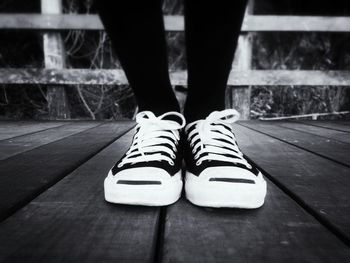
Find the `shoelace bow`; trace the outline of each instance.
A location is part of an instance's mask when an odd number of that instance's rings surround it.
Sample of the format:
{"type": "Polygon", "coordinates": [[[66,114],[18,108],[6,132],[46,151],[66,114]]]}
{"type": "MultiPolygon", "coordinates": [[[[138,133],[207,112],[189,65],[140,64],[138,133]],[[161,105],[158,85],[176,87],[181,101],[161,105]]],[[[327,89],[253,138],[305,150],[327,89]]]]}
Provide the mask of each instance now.
{"type": "Polygon", "coordinates": [[[188,135],[193,154],[197,153],[194,158],[198,167],[204,160],[211,160],[231,162],[244,165],[250,169],[251,165],[244,159],[243,154],[239,149],[230,125],[239,119],[239,114],[236,110],[230,109],[212,112],[205,120],[199,120],[189,124],[186,128],[186,134],[191,127],[195,126],[193,130],[188,135]],[[198,152],[196,151],[200,148],[198,152]]]}
{"type": "Polygon", "coordinates": [[[185,119],[179,112],[169,112],[157,117],[151,111],[144,111],[137,114],[136,119],[137,124],[136,128],[137,132],[135,135],[133,142],[130,148],[123,159],[118,165],[119,168],[128,163],[133,163],[166,160],[170,165],[174,165],[173,159],[175,159],[176,145],[179,139],[179,130],[185,126],[185,119]],[[183,122],[179,123],[175,121],[166,120],[165,118],[171,116],[176,116],[183,122]],[[162,152],[168,153],[172,158],[162,153],[162,152]],[[170,148],[166,146],[164,146],[169,144],[170,148]]]}

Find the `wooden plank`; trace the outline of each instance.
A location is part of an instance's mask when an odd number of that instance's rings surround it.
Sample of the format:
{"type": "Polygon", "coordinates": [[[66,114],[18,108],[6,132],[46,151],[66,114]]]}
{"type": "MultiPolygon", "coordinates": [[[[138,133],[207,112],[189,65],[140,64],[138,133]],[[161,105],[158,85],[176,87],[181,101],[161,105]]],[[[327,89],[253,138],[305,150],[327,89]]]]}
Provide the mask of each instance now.
{"type": "MultiPolygon", "coordinates": [[[[64,43],[62,37],[59,32],[47,32],[43,34],[43,48],[45,68],[52,69],[62,69],[66,67],[65,56],[65,52],[64,43]]],[[[46,94],[48,106],[49,119],[70,119],[70,112],[67,94],[66,95],[65,87],[59,86],[48,86],[46,94]]],[[[58,15],[62,13],[62,0],[41,0],[41,9],[42,13],[47,14],[54,14],[58,15]]]]}
{"type": "MultiPolygon", "coordinates": [[[[246,32],[273,32],[275,31],[284,32],[350,32],[350,18],[343,16],[338,17],[324,16],[289,16],[267,15],[252,15],[246,17],[243,23],[241,31],[246,32]]],[[[0,29],[9,29],[46,30],[104,30],[103,25],[97,15],[80,14],[47,15],[31,14],[0,14],[0,29]]],[[[182,16],[164,16],[165,28],[168,31],[184,31],[184,22],[182,16]]]]}
{"type": "Polygon", "coordinates": [[[14,138],[0,141],[0,160],[3,160],[20,153],[26,152],[36,148],[59,140],[78,133],[93,127],[95,127],[101,123],[97,122],[77,122],[75,123],[69,123],[53,129],[49,129],[26,135],[21,136],[14,138]]]}
{"type": "MultiPolygon", "coordinates": [[[[11,30],[15,29],[38,30],[105,30],[98,15],[80,14],[67,14],[55,15],[41,14],[43,15],[35,14],[0,14],[0,29],[4,29],[11,30]]],[[[167,31],[184,31],[184,25],[183,16],[164,16],[165,27],[167,31]]]]}
{"type": "Polygon", "coordinates": [[[263,168],[279,186],[283,187],[291,195],[311,213],[331,229],[335,233],[342,238],[350,245],[350,226],[349,222],[350,208],[349,197],[350,199],[350,187],[349,168],[306,151],[240,125],[235,125],[234,129],[238,139],[239,144],[244,153],[255,162],[258,166],[263,168]]]}
{"type": "Polygon", "coordinates": [[[350,132],[350,123],[346,121],[340,120],[342,121],[298,121],[300,122],[309,125],[325,128],[337,131],[350,132]]]}
{"type": "Polygon", "coordinates": [[[327,85],[342,86],[350,86],[350,71],[330,71],[308,70],[251,70],[249,71],[231,71],[231,73],[228,82],[229,85],[239,85],[241,82],[241,85],[255,85],[259,86],[263,85],[265,86],[286,85],[321,86],[327,85]]]}
{"type": "Polygon", "coordinates": [[[100,30],[104,30],[103,26],[98,15],[90,15],[86,14],[82,15],[74,14],[63,14],[59,15],[41,14],[4,14],[4,13],[0,15],[0,29],[13,30],[13,29],[40,30],[100,30]]]}
{"type": "Polygon", "coordinates": [[[274,120],[272,121],[281,120],[298,120],[307,119],[316,120],[321,117],[331,116],[335,116],[340,118],[343,116],[347,116],[345,115],[350,114],[350,111],[334,111],[332,112],[322,112],[306,114],[291,115],[274,117],[260,117],[259,120],[267,121],[274,120]]]}
{"type": "MultiPolygon", "coordinates": [[[[241,125],[262,133],[266,134],[272,137],[277,139],[299,147],[308,151],[310,151],[324,157],[343,164],[350,167],[350,144],[342,142],[315,134],[306,133],[297,129],[298,124],[281,122],[272,122],[268,123],[266,122],[252,121],[250,122],[242,122],[241,125]]],[[[346,134],[346,137],[350,140],[350,134],[346,134]]]]}
{"type": "Polygon", "coordinates": [[[27,134],[30,134],[45,130],[52,128],[58,127],[64,125],[64,123],[62,122],[41,122],[17,121],[10,121],[12,122],[4,121],[0,121],[0,140],[4,140],[27,134]]]}
{"type": "Polygon", "coordinates": [[[223,209],[206,209],[197,207],[182,199],[167,209],[164,238],[164,243],[162,253],[162,262],[192,262],[196,263],[217,262],[337,262],[346,261],[350,256],[350,249],[325,228],[314,218],[307,213],[277,187],[268,182],[268,191],[265,204],[262,208],[255,210],[223,209]]]}
{"type": "MultiPolygon", "coordinates": [[[[25,69],[11,68],[0,68],[0,83],[5,84],[40,84],[91,85],[120,85],[128,83],[123,70],[107,70],[103,69],[99,70],[81,69],[39,69],[29,68],[25,69]]],[[[232,70],[228,82],[228,86],[247,86],[251,85],[262,86],[273,86],[278,85],[282,86],[291,85],[314,86],[323,86],[327,85],[340,86],[350,86],[350,71],[346,70],[325,71],[309,70],[256,70],[240,71],[232,70]]],[[[178,85],[187,86],[187,73],[183,71],[170,72],[172,85],[178,85]]]]}
{"type": "Polygon", "coordinates": [[[39,262],[154,262],[154,252],[156,244],[159,216],[159,209],[152,207],[113,205],[104,201],[103,190],[103,181],[110,168],[128,148],[133,132],[131,132],[119,139],[34,200],[0,225],[0,261],[15,262],[39,262]]]}
{"type": "Polygon", "coordinates": [[[5,218],[30,201],[46,189],[54,184],[94,155],[133,126],[133,122],[126,121],[115,123],[107,123],[72,136],[14,156],[0,162],[0,220],[5,218]]]}
{"type": "Polygon", "coordinates": [[[230,94],[232,103],[231,108],[236,109],[240,114],[240,119],[242,120],[246,120],[250,119],[250,107],[251,87],[249,86],[240,86],[236,87],[232,87],[230,88],[231,94],[230,94]]]}
{"type": "Polygon", "coordinates": [[[339,130],[343,128],[340,127],[345,127],[346,126],[338,126],[331,124],[334,122],[330,122],[327,124],[323,123],[323,121],[321,122],[321,126],[320,126],[316,124],[314,126],[314,121],[306,122],[301,122],[297,121],[299,122],[292,122],[290,123],[288,122],[281,124],[281,126],[291,128],[300,131],[320,136],[333,140],[340,141],[338,142],[350,143],[350,136],[348,132],[343,131],[339,130]],[[325,126],[329,125],[329,128],[325,127],[322,126],[326,125],[325,126]],[[337,129],[334,129],[330,127],[337,127],[337,129]]]}
{"type": "Polygon", "coordinates": [[[245,20],[242,28],[243,30],[259,32],[316,32],[350,32],[350,17],[342,16],[337,17],[327,16],[289,16],[267,15],[255,15],[249,17],[245,20]]]}

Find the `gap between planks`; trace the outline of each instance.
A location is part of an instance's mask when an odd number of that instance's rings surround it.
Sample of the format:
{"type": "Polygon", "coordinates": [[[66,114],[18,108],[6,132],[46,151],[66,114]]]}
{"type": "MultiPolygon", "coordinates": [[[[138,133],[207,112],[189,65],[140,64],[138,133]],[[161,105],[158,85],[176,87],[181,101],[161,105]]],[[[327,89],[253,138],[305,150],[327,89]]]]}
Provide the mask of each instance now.
{"type": "Polygon", "coordinates": [[[24,256],[27,262],[127,262],[153,262],[155,257],[155,245],[158,233],[158,224],[161,220],[158,208],[148,207],[117,205],[107,203],[103,196],[103,181],[110,168],[123,154],[128,148],[133,132],[129,132],[117,140],[94,156],[48,190],[44,192],[0,225],[0,258],[12,262],[20,261],[24,256]]]}
{"type": "Polygon", "coordinates": [[[26,152],[34,149],[69,137],[73,135],[78,134],[92,128],[102,125],[101,122],[71,122],[60,126],[54,127],[15,137],[8,139],[0,140],[0,161],[7,159],[18,154],[26,152]]]}
{"type": "Polygon", "coordinates": [[[325,127],[317,126],[311,124],[300,122],[296,122],[290,121],[288,122],[282,122],[279,126],[287,127],[287,128],[299,131],[306,133],[315,135],[337,141],[337,142],[346,143],[350,144],[350,135],[348,132],[335,129],[333,129],[325,127]]]}
{"type": "Polygon", "coordinates": [[[324,128],[324,129],[328,129],[337,131],[350,133],[350,123],[349,125],[348,121],[335,121],[331,122],[327,121],[297,121],[295,122],[301,123],[307,125],[324,128]],[[335,126],[337,127],[334,127],[335,126]]]}
{"type": "Polygon", "coordinates": [[[236,133],[238,133],[238,142],[244,153],[267,175],[270,180],[327,228],[348,246],[350,246],[350,229],[346,224],[348,214],[350,214],[350,207],[348,201],[349,194],[348,189],[350,185],[348,178],[349,169],[346,167],[308,151],[269,135],[238,123],[236,127],[236,133]],[[245,133],[249,132],[254,134],[248,137],[245,133]],[[260,148],[265,148],[264,152],[259,152],[260,148]],[[328,181],[326,185],[322,185],[322,181],[328,181]],[[281,150],[284,143],[286,150],[281,150]],[[288,162],[283,158],[289,158],[288,162]],[[310,167],[304,167],[306,163],[310,167]],[[276,160],[275,164],[271,160],[276,160]],[[279,165],[285,165],[280,168],[279,165]],[[253,142],[248,140],[253,139],[253,142]],[[269,156],[266,159],[265,155],[269,156]],[[332,203],[337,200],[337,203],[332,203]],[[319,177],[312,177],[315,175],[319,177]]]}
{"type": "MultiPolygon", "coordinates": [[[[169,257],[167,247],[163,248],[163,237],[156,241],[160,228],[157,222],[162,219],[155,208],[133,207],[106,204],[103,200],[102,182],[108,170],[115,160],[120,157],[131,137],[130,133],[116,141],[38,197],[17,213],[4,222],[0,227],[0,245],[2,258],[13,261],[20,260],[24,256],[30,262],[46,261],[50,260],[59,261],[69,261],[80,260],[86,262],[101,260],[108,261],[122,260],[131,262],[144,261],[153,262],[155,256],[161,253],[160,257],[167,262],[175,259],[169,257]],[[154,246],[159,241],[162,247],[154,246]]],[[[309,259],[323,259],[328,262],[331,257],[341,260],[349,256],[348,252],[335,237],[331,235],[316,220],[314,221],[306,214],[307,219],[303,219],[302,209],[296,204],[292,210],[299,213],[284,213],[273,207],[264,213],[263,210],[248,211],[234,210],[219,210],[208,214],[206,209],[192,206],[183,200],[170,207],[170,212],[175,210],[174,219],[178,220],[180,216],[194,220],[182,212],[188,212],[200,216],[197,222],[203,224],[206,220],[216,231],[213,236],[215,240],[207,239],[212,245],[211,250],[204,251],[201,243],[196,244],[198,247],[190,253],[190,259],[197,260],[206,255],[197,255],[201,252],[210,253],[214,257],[216,251],[226,252],[230,255],[235,254],[235,258],[245,259],[254,257],[263,260],[276,258],[285,259],[289,256],[300,259],[305,256],[309,259]],[[241,240],[241,244],[232,242],[231,238],[240,233],[242,227],[251,231],[254,224],[258,229],[263,224],[267,224],[272,232],[264,231],[260,233],[254,231],[241,240]],[[272,222],[280,222],[275,228],[286,231],[275,233],[270,222],[266,219],[263,223],[257,220],[270,212],[275,213],[272,222]],[[225,232],[225,240],[215,239],[222,228],[219,223],[228,225],[233,224],[229,232],[225,232]],[[266,238],[266,244],[259,243],[262,237],[266,238]],[[209,214],[214,214],[219,221],[212,219],[209,214]],[[287,221],[282,224],[281,219],[285,220],[286,215],[290,216],[287,221]],[[230,246],[227,251],[223,244],[230,246]],[[328,252],[338,252],[331,256],[328,252]],[[246,248],[239,251],[243,244],[246,248]],[[261,246],[266,249],[262,254],[261,246]],[[307,247],[315,244],[315,248],[307,247]],[[326,245],[328,250],[322,250],[326,245]],[[271,245],[269,250],[266,245],[271,245]],[[248,218],[255,220],[250,222],[248,218]],[[272,252],[278,252],[275,256],[272,252]],[[312,237],[308,236],[313,233],[312,237]]],[[[196,240],[200,236],[206,236],[207,229],[202,229],[201,233],[185,232],[181,243],[176,243],[170,248],[176,252],[181,246],[190,247],[192,240],[196,240]]],[[[289,198],[275,187],[274,193],[279,193],[272,199],[276,205],[283,201],[287,204],[293,204],[289,198]]],[[[184,221],[183,226],[191,227],[191,221],[184,221]]],[[[181,262],[185,262],[182,255],[174,260],[181,262]]],[[[232,261],[232,257],[225,260],[232,261]]],[[[167,227],[171,226],[168,220],[167,227]]],[[[221,254],[221,259],[226,254],[221,254]]],[[[208,261],[209,256],[203,262],[208,261]]],[[[194,228],[199,225],[195,223],[194,228]]]]}
{"type": "MultiPolygon", "coordinates": [[[[321,157],[350,168],[350,151],[349,144],[345,142],[339,141],[329,137],[325,137],[314,133],[311,133],[296,129],[287,125],[287,127],[281,123],[274,122],[272,123],[263,123],[252,121],[247,122],[240,122],[239,125],[260,133],[288,144],[321,157]]],[[[346,137],[350,139],[350,136],[346,137]]]]}
{"type": "Polygon", "coordinates": [[[19,137],[32,134],[46,130],[47,130],[67,125],[61,122],[39,122],[41,123],[33,122],[10,122],[0,121],[1,126],[0,127],[0,141],[19,137]],[[17,128],[16,129],[15,131],[11,130],[9,130],[13,128],[17,128]],[[26,129],[26,131],[22,130],[26,129]]]}
{"type": "Polygon", "coordinates": [[[65,139],[54,142],[21,154],[16,155],[10,158],[0,162],[0,168],[2,176],[0,177],[2,189],[0,192],[0,221],[14,213],[44,191],[59,181],[72,171],[84,163],[128,131],[134,126],[134,122],[120,122],[116,123],[108,122],[97,127],[92,128],[78,134],[72,135],[65,139]],[[100,128],[105,126],[104,130],[100,128]],[[6,186],[11,185],[11,188],[6,186]]]}

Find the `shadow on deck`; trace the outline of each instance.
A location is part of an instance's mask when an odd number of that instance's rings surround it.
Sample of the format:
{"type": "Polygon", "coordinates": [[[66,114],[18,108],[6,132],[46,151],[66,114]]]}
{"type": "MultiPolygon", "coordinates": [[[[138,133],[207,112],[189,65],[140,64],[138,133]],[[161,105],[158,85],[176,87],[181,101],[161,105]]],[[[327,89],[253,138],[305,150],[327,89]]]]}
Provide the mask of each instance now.
{"type": "Polygon", "coordinates": [[[102,183],[109,169],[128,147],[132,136],[133,122],[7,122],[0,122],[0,235],[0,262],[11,262],[316,262],[347,262],[350,257],[350,122],[302,121],[294,122],[239,122],[234,128],[241,149],[264,173],[268,182],[268,192],[265,205],[259,210],[210,209],[193,206],[183,198],[175,204],[165,208],[123,206],[107,204],[104,200],[102,183]]]}

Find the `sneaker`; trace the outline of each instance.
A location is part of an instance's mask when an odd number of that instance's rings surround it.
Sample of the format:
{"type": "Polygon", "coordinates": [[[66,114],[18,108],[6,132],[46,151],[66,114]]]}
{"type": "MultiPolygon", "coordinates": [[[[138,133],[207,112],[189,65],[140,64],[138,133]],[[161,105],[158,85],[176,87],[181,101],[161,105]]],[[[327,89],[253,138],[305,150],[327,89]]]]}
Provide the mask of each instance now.
{"type": "Polygon", "coordinates": [[[185,182],[186,198],[195,205],[210,207],[255,208],[257,208],[263,205],[266,193],[266,183],[260,171],[245,159],[243,154],[238,147],[231,125],[234,122],[239,119],[239,114],[236,110],[228,109],[230,110],[217,111],[213,112],[204,120],[199,120],[188,124],[185,129],[187,140],[185,147],[185,159],[187,168],[185,182]]]}
{"type": "Polygon", "coordinates": [[[131,145],[129,149],[110,171],[104,182],[105,198],[108,202],[123,204],[153,206],[162,206],[171,204],[177,201],[181,195],[182,187],[181,162],[182,164],[182,149],[180,149],[180,131],[185,125],[185,119],[180,113],[174,112],[169,112],[157,117],[150,111],[139,112],[136,118],[137,124],[135,128],[135,134],[131,145]],[[179,122],[173,120],[179,118],[179,122]]]}

